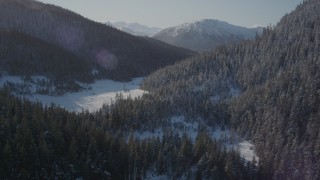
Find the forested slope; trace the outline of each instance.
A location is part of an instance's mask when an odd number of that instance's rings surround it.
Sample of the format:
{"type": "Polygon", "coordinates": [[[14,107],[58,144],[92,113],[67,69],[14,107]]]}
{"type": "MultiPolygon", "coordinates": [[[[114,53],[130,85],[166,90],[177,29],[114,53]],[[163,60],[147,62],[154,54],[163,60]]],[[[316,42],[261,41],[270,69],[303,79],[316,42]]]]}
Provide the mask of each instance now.
{"type": "MultiPolygon", "coordinates": [[[[265,29],[262,36],[253,41],[244,42],[238,45],[226,46],[221,47],[211,52],[205,53],[160,70],[154,73],[146,79],[143,85],[145,89],[165,98],[171,98],[179,111],[187,112],[191,111],[200,112],[199,117],[204,113],[212,114],[211,111],[225,114],[223,121],[239,131],[246,137],[250,137],[255,144],[258,155],[260,159],[260,164],[264,171],[266,179],[272,178],[277,179],[320,179],[320,157],[320,73],[319,69],[320,61],[320,0],[309,0],[298,6],[295,11],[283,17],[277,26],[265,29]],[[218,112],[217,107],[223,107],[218,112]],[[196,102],[196,106],[189,101],[196,102]]],[[[212,119],[222,121],[218,118],[208,117],[212,119]]]]}
{"type": "MultiPolygon", "coordinates": [[[[191,51],[179,48],[145,37],[136,37],[120,31],[114,28],[92,21],[72,12],[53,5],[50,5],[31,0],[0,0],[0,29],[7,31],[15,31],[41,40],[52,45],[68,51],[78,57],[78,61],[86,61],[93,70],[97,65],[102,68],[97,68],[105,78],[106,77],[117,80],[128,80],[133,77],[144,76],[159,68],[187,57],[193,54],[191,51]]],[[[27,56],[25,59],[29,61],[35,60],[27,56]]],[[[39,56],[39,59],[48,58],[39,56]]],[[[13,50],[18,50],[13,47],[13,50]]]]}
{"type": "Polygon", "coordinates": [[[24,77],[30,77],[31,75],[40,76],[46,76],[54,83],[62,82],[66,84],[70,83],[74,84],[75,79],[77,81],[88,83],[92,82],[95,77],[91,72],[91,64],[88,62],[81,59],[68,51],[43,41],[15,31],[4,30],[0,30],[0,72],[4,72],[13,75],[20,75],[24,77]]]}
{"type": "Polygon", "coordinates": [[[166,129],[162,137],[152,137],[141,139],[126,135],[132,130],[141,130],[150,126],[155,119],[166,119],[158,115],[165,115],[163,111],[152,111],[145,113],[148,108],[152,109],[166,104],[151,97],[135,100],[131,99],[125,100],[120,97],[118,101],[110,106],[105,106],[103,111],[92,114],[85,112],[78,114],[68,112],[64,109],[52,106],[48,107],[40,104],[18,99],[5,90],[0,90],[0,175],[1,179],[74,179],[78,178],[89,179],[143,179],[152,176],[157,176],[175,179],[185,178],[190,179],[200,178],[231,179],[255,179],[260,176],[256,167],[249,162],[245,162],[235,150],[227,151],[221,142],[211,139],[205,131],[199,133],[194,143],[187,134],[180,135],[170,128],[166,129]]]}

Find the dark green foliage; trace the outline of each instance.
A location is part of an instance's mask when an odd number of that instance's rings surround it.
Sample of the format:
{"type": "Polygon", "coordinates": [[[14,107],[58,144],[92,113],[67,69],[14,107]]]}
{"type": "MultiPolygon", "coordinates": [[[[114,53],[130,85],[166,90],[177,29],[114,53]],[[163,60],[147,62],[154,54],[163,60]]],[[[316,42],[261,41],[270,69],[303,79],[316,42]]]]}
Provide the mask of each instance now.
{"type": "Polygon", "coordinates": [[[320,52],[320,16],[319,12],[320,4],[319,0],[309,0],[298,6],[296,10],[282,18],[278,26],[266,28],[262,36],[253,41],[244,42],[239,45],[226,46],[218,48],[212,52],[205,53],[188,59],[184,61],[160,70],[154,73],[146,79],[143,85],[145,89],[165,98],[172,98],[173,102],[180,105],[179,109],[188,109],[193,106],[180,106],[187,103],[194,98],[195,106],[201,107],[201,111],[207,107],[220,106],[220,102],[224,104],[225,116],[232,127],[240,132],[246,137],[251,137],[255,145],[262,167],[259,171],[263,171],[266,179],[320,179],[319,137],[320,117],[320,52]],[[238,89],[240,94],[229,98],[232,89],[238,89]],[[210,98],[214,103],[209,102],[208,106],[204,106],[210,98]]]}
{"type": "MultiPolygon", "coordinates": [[[[36,179],[54,178],[67,179],[81,177],[88,179],[107,178],[118,179],[143,179],[150,171],[159,175],[165,175],[174,179],[184,177],[191,179],[319,179],[320,159],[320,68],[320,16],[318,12],[320,5],[319,0],[310,0],[297,7],[296,11],[284,17],[277,26],[265,29],[263,35],[255,40],[236,45],[221,47],[212,52],[205,53],[160,70],[147,78],[142,87],[152,92],[140,99],[123,100],[120,96],[114,104],[105,107],[97,113],[91,114],[84,112],[79,114],[71,113],[56,107],[43,107],[39,104],[19,100],[2,91],[0,93],[0,156],[2,160],[0,167],[1,177],[10,179],[34,177],[36,179]],[[208,125],[222,124],[232,127],[251,139],[255,144],[261,166],[257,167],[249,162],[244,162],[236,151],[228,152],[219,142],[213,141],[203,129],[194,143],[185,135],[179,135],[167,127],[170,116],[184,114],[189,121],[197,121],[201,119],[208,125]],[[138,140],[129,132],[144,131],[152,131],[161,127],[164,131],[163,137],[138,140]]],[[[124,36],[122,43],[116,43],[118,47],[122,47],[124,43],[134,48],[127,51],[135,59],[142,57],[152,57],[153,52],[146,56],[142,52],[143,45],[135,45],[134,41],[129,40],[134,37],[119,33],[115,30],[109,29],[113,37],[124,36]]],[[[86,52],[97,48],[89,43],[77,52],[71,51],[87,57],[86,52]]],[[[107,71],[111,77],[128,69],[123,64],[118,66],[121,71],[107,71]]],[[[125,58],[126,53],[122,54],[116,49],[111,48],[110,52],[117,54],[118,58],[125,58]]],[[[62,10],[51,6],[47,6],[55,14],[60,14],[62,10]]],[[[98,34],[105,30],[100,24],[94,29],[98,34]]],[[[136,74],[134,70],[118,78],[126,78],[128,74],[136,74]]],[[[69,18],[78,16],[70,12],[69,18]]],[[[104,47],[112,47],[99,41],[104,47]]],[[[139,38],[143,42],[152,40],[139,38]]],[[[106,42],[111,39],[102,39],[106,42]]]]}
{"type": "MultiPolygon", "coordinates": [[[[127,110],[121,108],[124,104],[141,107],[142,100],[131,100],[126,103],[122,100],[110,107],[104,107],[110,111],[104,111],[103,117],[101,113],[91,114],[85,112],[78,114],[68,112],[63,109],[52,106],[44,107],[40,104],[18,99],[1,90],[0,95],[0,155],[1,159],[0,170],[0,177],[6,179],[74,179],[80,177],[87,179],[141,179],[151,172],[155,175],[164,175],[175,179],[183,176],[193,178],[196,172],[205,178],[227,179],[235,176],[244,179],[255,175],[257,171],[249,171],[248,167],[255,166],[244,164],[236,151],[227,152],[220,143],[212,139],[203,131],[193,144],[187,135],[181,136],[168,129],[161,138],[149,138],[141,140],[121,135],[124,131],[123,125],[136,129],[134,124],[125,123],[128,119],[137,121],[136,117],[131,117],[127,110]],[[114,124],[116,119],[124,124],[114,124]],[[116,117],[116,113],[125,115],[116,117]]],[[[141,119],[151,116],[142,114],[141,119]]]]}

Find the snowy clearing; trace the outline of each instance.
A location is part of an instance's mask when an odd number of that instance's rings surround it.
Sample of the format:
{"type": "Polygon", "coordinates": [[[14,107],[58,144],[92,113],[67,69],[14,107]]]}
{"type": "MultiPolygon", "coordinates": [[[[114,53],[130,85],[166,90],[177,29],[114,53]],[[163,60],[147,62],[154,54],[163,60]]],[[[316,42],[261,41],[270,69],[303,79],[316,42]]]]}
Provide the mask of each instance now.
{"type": "Polygon", "coordinates": [[[238,144],[238,148],[239,146],[240,153],[243,158],[248,161],[252,161],[254,157],[257,162],[259,161],[259,159],[255,152],[254,153],[255,146],[251,143],[248,141],[243,141],[239,143],[238,144]]]}
{"type": "MultiPolygon", "coordinates": [[[[171,126],[166,127],[172,130],[175,135],[177,133],[181,136],[185,133],[191,138],[192,142],[195,142],[199,131],[199,127],[200,127],[198,122],[187,122],[184,116],[173,116],[170,120],[170,122],[171,126]]],[[[238,142],[238,138],[237,134],[234,133],[227,129],[223,130],[219,125],[214,128],[202,124],[202,128],[206,128],[208,133],[212,139],[220,140],[229,144],[233,144],[237,142],[238,142]]],[[[137,131],[133,134],[134,136],[135,137],[139,139],[143,139],[155,137],[159,137],[161,139],[165,131],[161,128],[156,128],[153,132],[149,131],[145,131],[141,132],[137,131]]]]}
{"type": "MultiPolygon", "coordinates": [[[[57,105],[65,108],[70,111],[79,112],[83,110],[88,110],[89,112],[93,112],[99,110],[103,104],[109,104],[113,102],[117,94],[122,94],[124,98],[131,97],[133,98],[141,96],[146,92],[142,90],[138,89],[143,78],[136,78],[131,81],[126,83],[109,80],[99,80],[90,85],[92,89],[74,93],[67,93],[61,96],[53,96],[34,94],[21,96],[31,100],[40,102],[49,105],[53,103],[57,105]]],[[[241,157],[248,161],[252,161],[254,156],[257,161],[259,160],[254,151],[255,148],[253,144],[248,141],[241,140],[237,134],[227,129],[223,130],[219,125],[214,128],[204,125],[212,139],[215,139],[221,141],[226,145],[228,149],[239,149],[241,157]]],[[[170,119],[171,126],[167,127],[172,129],[174,133],[179,133],[180,137],[185,133],[190,137],[193,142],[195,142],[199,131],[198,131],[200,124],[198,123],[202,120],[191,122],[186,120],[185,116],[175,116],[170,119]]],[[[162,138],[164,131],[161,127],[152,132],[148,131],[137,131],[132,134],[137,138],[142,139],[157,137],[162,138]]],[[[8,76],[0,78],[0,86],[3,86],[5,82],[24,83],[24,81],[19,77],[11,76],[8,76]]],[[[238,90],[232,90],[232,94],[236,95],[238,90]]],[[[43,77],[33,77],[33,79],[43,79],[43,77]]]]}
{"type": "MultiPolygon", "coordinates": [[[[223,142],[229,150],[233,149],[237,150],[238,149],[242,158],[243,158],[247,161],[252,161],[254,157],[258,163],[259,159],[255,152],[255,146],[251,142],[241,139],[238,134],[226,128],[222,128],[221,126],[217,126],[214,128],[204,125],[207,131],[211,138],[223,142]]],[[[174,133],[179,133],[180,137],[185,133],[190,137],[193,143],[195,142],[198,134],[199,124],[198,122],[187,122],[184,116],[175,116],[170,119],[171,127],[170,127],[174,133]]],[[[154,138],[158,137],[161,139],[164,134],[164,130],[161,128],[156,128],[153,132],[149,131],[145,131],[141,132],[137,131],[133,134],[135,138],[141,139],[154,138]]]]}
{"type": "MultiPolygon", "coordinates": [[[[122,94],[124,98],[131,97],[133,98],[141,96],[146,92],[139,89],[140,84],[143,78],[136,78],[131,81],[126,83],[109,80],[99,80],[92,84],[88,84],[91,86],[91,89],[73,93],[67,93],[61,96],[54,96],[35,94],[21,96],[32,101],[38,101],[44,104],[49,105],[53,103],[57,105],[65,108],[70,111],[79,112],[83,110],[88,110],[89,112],[93,112],[99,110],[103,104],[109,104],[113,102],[117,94],[122,94]]],[[[19,77],[13,76],[8,76],[0,78],[0,86],[3,86],[5,82],[21,83],[25,82],[19,77]]]]}

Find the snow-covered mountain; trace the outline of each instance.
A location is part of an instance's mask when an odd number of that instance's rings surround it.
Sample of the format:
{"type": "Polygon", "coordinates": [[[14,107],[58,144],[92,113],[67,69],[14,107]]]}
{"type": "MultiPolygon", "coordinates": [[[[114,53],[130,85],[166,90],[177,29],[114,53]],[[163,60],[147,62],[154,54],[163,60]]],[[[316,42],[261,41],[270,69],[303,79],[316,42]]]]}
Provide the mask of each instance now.
{"type": "Polygon", "coordinates": [[[117,22],[107,22],[107,24],[112,26],[120,30],[128,33],[133,35],[140,36],[152,36],[161,31],[163,29],[156,27],[150,27],[136,23],[117,22]]]}
{"type": "Polygon", "coordinates": [[[238,42],[242,40],[253,39],[255,38],[256,34],[261,34],[261,28],[247,28],[234,25],[222,21],[209,19],[203,19],[203,20],[186,23],[173,27],[165,29],[153,36],[154,38],[176,46],[178,46],[190,49],[197,51],[205,51],[210,50],[220,45],[230,43],[238,42]]]}

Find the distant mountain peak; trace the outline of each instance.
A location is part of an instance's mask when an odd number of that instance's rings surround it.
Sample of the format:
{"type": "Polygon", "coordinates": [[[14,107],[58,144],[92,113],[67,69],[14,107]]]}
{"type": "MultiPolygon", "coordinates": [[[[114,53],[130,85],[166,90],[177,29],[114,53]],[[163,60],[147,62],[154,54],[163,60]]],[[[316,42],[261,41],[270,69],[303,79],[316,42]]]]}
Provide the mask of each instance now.
{"type": "Polygon", "coordinates": [[[252,36],[252,32],[248,32],[248,28],[232,25],[224,21],[222,21],[214,19],[202,19],[202,20],[185,23],[182,24],[174,27],[168,28],[168,32],[175,32],[170,34],[170,35],[175,36],[179,34],[179,32],[190,32],[192,31],[197,33],[201,33],[209,35],[220,35],[226,33],[242,33],[248,36],[252,36]]]}
{"type": "Polygon", "coordinates": [[[149,27],[145,25],[140,24],[136,22],[132,23],[122,22],[124,21],[119,21],[117,22],[107,22],[106,24],[113,26],[115,28],[133,35],[140,36],[152,36],[157,33],[161,31],[163,29],[156,27],[149,27]]]}
{"type": "Polygon", "coordinates": [[[200,20],[194,21],[181,24],[177,26],[168,28],[154,35],[154,38],[178,46],[198,51],[204,51],[212,49],[217,46],[224,44],[238,42],[242,40],[254,39],[257,33],[259,34],[261,33],[259,29],[252,29],[234,25],[227,23],[227,22],[215,19],[202,19],[200,20]]]}

